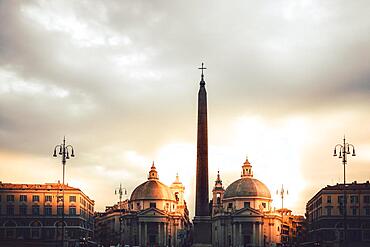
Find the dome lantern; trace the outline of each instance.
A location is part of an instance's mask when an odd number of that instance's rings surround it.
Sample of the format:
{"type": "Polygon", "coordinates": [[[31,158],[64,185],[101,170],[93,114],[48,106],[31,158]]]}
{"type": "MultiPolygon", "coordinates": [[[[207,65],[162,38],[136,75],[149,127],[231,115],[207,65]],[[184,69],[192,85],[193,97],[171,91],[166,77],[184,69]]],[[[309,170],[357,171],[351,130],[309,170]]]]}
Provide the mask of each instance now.
{"type": "Polygon", "coordinates": [[[153,162],[151,168],[150,172],[149,170],[148,180],[158,180],[158,173],[155,166],[154,161],[153,162]]]}
{"type": "Polygon", "coordinates": [[[248,162],[248,157],[246,157],[246,161],[244,163],[242,167],[242,172],[241,177],[244,178],[249,177],[253,177],[253,174],[252,167],[249,161],[248,162]]]}

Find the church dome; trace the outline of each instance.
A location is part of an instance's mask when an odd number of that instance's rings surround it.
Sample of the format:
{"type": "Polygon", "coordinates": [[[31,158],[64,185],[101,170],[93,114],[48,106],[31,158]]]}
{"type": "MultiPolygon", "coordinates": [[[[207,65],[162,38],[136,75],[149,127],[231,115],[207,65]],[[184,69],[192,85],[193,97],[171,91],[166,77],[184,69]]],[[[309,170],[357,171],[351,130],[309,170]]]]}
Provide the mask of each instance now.
{"type": "Polygon", "coordinates": [[[242,173],[241,178],[235,181],[230,185],[226,189],[224,195],[224,199],[239,197],[256,197],[271,198],[270,192],[266,185],[257,179],[253,178],[253,174],[252,167],[247,158],[242,167],[242,173]]]}
{"type": "Polygon", "coordinates": [[[149,180],[136,187],[135,190],[132,192],[130,200],[132,201],[137,200],[170,200],[175,201],[174,195],[173,194],[169,187],[157,180],[149,180]]]}
{"type": "Polygon", "coordinates": [[[148,181],[145,182],[140,185],[133,190],[135,191],[132,192],[130,200],[132,201],[139,200],[166,200],[175,201],[175,197],[170,188],[158,180],[158,174],[155,167],[153,162],[151,169],[149,172],[148,181]]]}
{"type": "Polygon", "coordinates": [[[271,195],[269,190],[265,184],[258,180],[253,178],[240,178],[227,187],[226,192],[225,190],[224,197],[225,199],[229,198],[240,197],[258,197],[271,198],[271,195]]]}

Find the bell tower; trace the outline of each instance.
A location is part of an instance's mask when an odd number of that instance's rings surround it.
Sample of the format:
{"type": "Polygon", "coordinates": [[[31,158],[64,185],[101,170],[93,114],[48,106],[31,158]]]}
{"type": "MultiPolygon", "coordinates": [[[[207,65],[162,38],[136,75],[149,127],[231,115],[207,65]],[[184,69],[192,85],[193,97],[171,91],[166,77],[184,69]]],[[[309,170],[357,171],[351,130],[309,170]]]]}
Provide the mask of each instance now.
{"type": "Polygon", "coordinates": [[[172,183],[170,187],[173,192],[175,196],[175,197],[178,207],[180,206],[184,206],[184,192],[185,188],[181,181],[180,182],[179,176],[180,175],[176,174],[176,178],[174,182],[172,183]]]}
{"type": "Polygon", "coordinates": [[[212,216],[213,216],[218,213],[221,212],[222,208],[222,203],[225,190],[222,184],[222,180],[221,180],[219,171],[218,170],[217,177],[217,178],[215,182],[215,185],[212,191],[213,195],[212,202],[212,216]]]}

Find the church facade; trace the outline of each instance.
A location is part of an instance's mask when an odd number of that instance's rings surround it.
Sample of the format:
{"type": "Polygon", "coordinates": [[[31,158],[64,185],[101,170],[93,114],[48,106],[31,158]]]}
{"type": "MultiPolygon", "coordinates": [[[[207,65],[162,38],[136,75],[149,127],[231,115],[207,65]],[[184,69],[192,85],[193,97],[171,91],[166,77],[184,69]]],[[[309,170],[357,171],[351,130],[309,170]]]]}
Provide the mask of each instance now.
{"type": "Polygon", "coordinates": [[[160,182],[154,161],[148,175],[148,180],[136,187],[132,193],[129,202],[127,212],[121,218],[123,243],[132,246],[183,246],[188,239],[191,224],[189,218],[189,214],[184,197],[184,192],[185,188],[179,180],[178,174],[175,181],[169,186],[160,182]]]}
{"type": "Polygon", "coordinates": [[[280,236],[282,219],[280,214],[272,208],[272,201],[270,192],[266,185],[257,179],[253,177],[253,173],[252,166],[247,159],[242,166],[241,178],[233,182],[225,190],[219,173],[218,173],[212,193],[212,246],[277,246],[281,244],[281,238],[280,236]]]}

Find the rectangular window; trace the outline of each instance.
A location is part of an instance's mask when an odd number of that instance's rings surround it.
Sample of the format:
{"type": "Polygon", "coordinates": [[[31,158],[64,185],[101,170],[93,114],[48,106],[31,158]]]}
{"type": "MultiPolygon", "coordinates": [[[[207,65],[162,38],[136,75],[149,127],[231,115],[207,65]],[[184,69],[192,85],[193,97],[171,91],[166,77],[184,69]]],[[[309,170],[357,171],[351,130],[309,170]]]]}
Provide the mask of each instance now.
{"type": "Polygon", "coordinates": [[[45,198],[45,202],[52,202],[52,196],[50,195],[46,195],[45,198]]]}
{"type": "Polygon", "coordinates": [[[32,215],[36,216],[40,215],[40,206],[38,205],[33,205],[32,208],[32,215]]]}
{"type": "Polygon", "coordinates": [[[14,202],[14,195],[7,195],[7,201],[10,202],[14,202]]]}
{"type": "Polygon", "coordinates": [[[58,195],[57,200],[59,202],[63,202],[63,195],[58,195]]]}
{"type": "Polygon", "coordinates": [[[370,207],[365,207],[365,214],[366,216],[370,216],[370,207]]]}
{"type": "Polygon", "coordinates": [[[76,207],[72,206],[70,206],[69,209],[69,215],[75,216],[76,214],[76,207]]]}
{"type": "Polygon", "coordinates": [[[233,204],[232,206],[232,203],[228,203],[228,208],[232,208],[233,204]]]}
{"type": "Polygon", "coordinates": [[[358,203],[358,196],[350,196],[350,202],[351,204],[355,204],[358,203]]]}
{"type": "Polygon", "coordinates": [[[331,196],[327,196],[327,203],[331,203],[331,196]]]}
{"type": "Polygon", "coordinates": [[[52,207],[49,205],[48,205],[44,207],[44,215],[47,216],[51,216],[52,214],[52,207]]]}
{"type": "Polygon", "coordinates": [[[27,195],[20,195],[20,201],[23,202],[27,202],[27,195]]]}
{"type": "Polygon", "coordinates": [[[244,202],[244,208],[249,208],[250,206],[250,202],[244,202]]]}
{"type": "Polygon", "coordinates": [[[8,205],[7,208],[7,215],[12,216],[14,215],[14,205],[8,205]]]}
{"type": "Polygon", "coordinates": [[[366,195],[368,196],[364,196],[363,199],[364,203],[370,203],[370,196],[366,195]]]}
{"type": "Polygon", "coordinates": [[[345,214],[344,213],[344,206],[343,205],[338,207],[339,209],[340,216],[341,215],[345,214]]]}
{"type": "Polygon", "coordinates": [[[27,205],[20,205],[19,208],[19,214],[23,216],[27,215],[27,205]]]}
{"type": "Polygon", "coordinates": [[[331,216],[332,207],[331,209],[331,207],[327,207],[326,210],[327,216],[331,216]]]}
{"type": "Polygon", "coordinates": [[[150,208],[156,208],[156,203],[154,202],[150,202],[150,208]]]}
{"type": "Polygon", "coordinates": [[[338,196],[338,202],[339,204],[343,204],[343,203],[344,199],[343,201],[344,197],[342,196],[338,196]]]}
{"type": "Polygon", "coordinates": [[[357,208],[353,207],[352,210],[352,215],[355,216],[357,215],[357,208]]]}
{"type": "Polygon", "coordinates": [[[63,211],[63,207],[62,206],[58,206],[57,209],[57,215],[60,216],[61,216],[63,211]]]}
{"type": "Polygon", "coordinates": [[[69,201],[72,202],[76,202],[76,196],[69,196],[69,201]]]}
{"type": "Polygon", "coordinates": [[[39,195],[33,195],[32,200],[34,202],[39,202],[39,195]]]}

